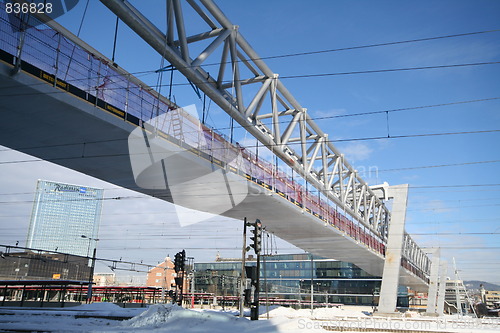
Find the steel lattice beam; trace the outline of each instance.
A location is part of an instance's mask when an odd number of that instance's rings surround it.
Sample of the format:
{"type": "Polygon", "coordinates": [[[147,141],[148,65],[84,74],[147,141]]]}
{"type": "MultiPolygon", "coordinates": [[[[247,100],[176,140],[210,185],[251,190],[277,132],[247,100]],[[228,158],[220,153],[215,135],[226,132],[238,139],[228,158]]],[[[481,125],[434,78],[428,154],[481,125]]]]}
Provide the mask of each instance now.
{"type": "MultiPolygon", "coordinates": [[[[186,35],[184,18],[180,0],[167,0],[167,33],[161,31],[126,0],[99,0],[106,6],[179,71],[251,134],[321,193],[385,241],[391,213],[381,200],[329,140],[327,134],[322,131],[307,112],[287,89],[277,74],[268,67],[239,32],[237,26],[233,25],[212,0],[185,0],[207,25],[207,30],[191,36],[186,35]],[[213,72],[217,73],[216,78],[210,75],[200,66],[219,48],[219,68],[213,72]],[[194,52],[190,44],[211,39],[211,43],[199,54],[194,52]],[[244,101],[244,87],[258,85],[257,91],[249,101],[244,101]],[[264,106],[267,93],[270,97],[269,106],[264,106]]],[[[423,271],[428,261],[420,258],[421,250],[415,245],[417,251],[406,257],[423,271]]]]}

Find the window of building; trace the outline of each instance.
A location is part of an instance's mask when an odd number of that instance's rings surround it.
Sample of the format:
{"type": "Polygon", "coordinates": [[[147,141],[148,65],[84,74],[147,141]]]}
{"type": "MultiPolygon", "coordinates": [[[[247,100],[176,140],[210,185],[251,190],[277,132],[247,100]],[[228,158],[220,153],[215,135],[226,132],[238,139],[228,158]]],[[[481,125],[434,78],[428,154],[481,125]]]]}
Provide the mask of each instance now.
{"type": "Polygon", "coordinates": [[[163,273],[160,272],[156,273],[156,276],[162,276],[162,274],[163,273]]]}

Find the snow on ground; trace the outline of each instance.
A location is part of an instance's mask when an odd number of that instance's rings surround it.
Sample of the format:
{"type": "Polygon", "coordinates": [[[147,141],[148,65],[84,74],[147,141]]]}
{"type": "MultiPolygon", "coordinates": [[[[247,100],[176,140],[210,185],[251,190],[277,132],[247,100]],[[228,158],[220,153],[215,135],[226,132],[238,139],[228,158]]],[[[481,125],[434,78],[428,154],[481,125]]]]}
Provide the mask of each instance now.
{"type": "Polygon", "coordinates": [[[233,312],[224,312],[212,310],[188,310],[172,304],[158,305],[152,305],[147,308],[125,309],[109,303],[95,303],[71,308],[59,309],[26,309],[18,308],[14,309],[0,308],[0,332],[18,330],[44,332],[150,332],[154,333],[171,332],[184,332],[188,333],[207,332],[239,332],[280,333],[327,332],[322,329],[303,330],[302,326],[306,324],[312,327],[312,321],[308,318],[298,318],[290,319],[283,316],[267,320],[251,321],[247,318],[236,317],[233,312]],[[101,318],[78,318],[74,316],[113,316],[117,317],[130,315],[132,311],[136,311],[136,316],[128,320],[121,321],[101,318]]]}
{"type": "MultiPolygon", "coordinates": [[[[266,321],[268,320],[251,321],[246,318],[240,318],[228,313],[210,310],[200,311],[187,310],[175,305],[153,305],[146,311],[140,315],[122,323],[122,328],[134,328],[136,332],[238,332],[261,332],[265,333],[278,332],[303,332],[303,330],[298,331],[298,324],[286,318],[282,318],[282,320],[266,321]]],[[[313,332],[325,332],[323,329],[310,331],[313,332]]]]}
{"type": "Polygon", "coordinates": [[[334,331],[359,331],[370,332],[371,327],[377,332],[384,331],[399,330],[438,332],[479,333],[500,332],[500,318],[474,319],[466,317],[446,316],[435,318],[422,316],[413,312],[411,316],[385,317],[372,316],[361,308],[320,308],[313,311],[305,309],[297,310],[281,307],[270,308],[268,321],[266,313],[261,314],[259,321],[251,321],[247,318],[236,317],[234,311],[225,312],[213,310],[188,310],[172,304],[152,305],[146,308],[125,309],[109,303],[95,303],[71,308],[60,309],[20,308],[0,308],[0,332],[15,331],[60,332],[144,332],[161,333],[175,332],[196,333],[200,332],[275,333],[288,333],[327,332],[323,327],[328,326],[334,331]],[[135,317],[127,320],[115,320],[103,318],[87,318],[91,316],[135,317]]]}
{"type": "Polygon", "coordinates": [[[269,311],[269,317],[278,317],[283,316],[289,318],[309,318],[317,320],[329,319],[336,318],[347,318],[351,317],[356,318],[363,318],[367,316],[363,311],[357,310],[348,309],[340,308],[320,308],[314,309],[311,313],[311,309],[302,309],[296,310],[292,308],[279,307],[269,311]]]}
{"type": "Polygon", "coordinates": [[[36,314],[29,310],[23,310],[21,311],[17,311],[15,314],[3,315],[4,311],[2,311],[2,315],[0,315],[0,332],[10,332],[14,331],[32,332],[82,332],[103,331],[103,329],[112,324],[112,320],[101,319],[95,318],[91,319],[85,318],[76,318],[72,315],[55,313],[49,310],[43,311],[38,311],[36,314]]]}

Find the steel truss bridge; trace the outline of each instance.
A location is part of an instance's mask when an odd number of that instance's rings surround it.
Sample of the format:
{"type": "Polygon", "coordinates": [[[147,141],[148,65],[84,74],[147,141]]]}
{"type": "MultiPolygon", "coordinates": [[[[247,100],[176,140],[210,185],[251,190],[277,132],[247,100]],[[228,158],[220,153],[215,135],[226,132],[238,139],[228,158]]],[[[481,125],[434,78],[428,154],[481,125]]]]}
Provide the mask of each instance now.
{"type": "MultiPolygon", "coordinates": [[[[260,218],[271,232],[295,245],[318,255],[352,262],[373,275],[381,275],[386,253],[391,213],[384,203],[387,199],[368,185],[335,147],[318,125],[253,49],[238,30],[211,0],[167,1],[167,32],[162,32],[126,0],[100,0],[117,16],[239,124],[301,177],[302,182],[279,170],[276,164],[264,160],[206,126],[58,24],[41,14],[26,20],[0,10],[0,111],[4,120],[1,125],[0,144],[85,173],[118,185],[173,202],[171,190],[140,188],[134,180],[127,143],[129,133],[138,128],[147,129],[144,125],[159,115],[164,115],[168,124],[156,130],[155,135],[162,138],[162,145],[174,151],[181,147],[192,153],[185,160],[199,168],[210,170],[220,169],[227,179],[244,179],[251,194],[237,206],[220,214],[240,219],[244,216],[260,218]],[[206,30],[190,36],[186,36],[183,6],[190,6],[206,25],[206,30]],[[201,67],[216,54],[219,65],[213,77],[201,67]],[[196,54],[198,42],[208,46],[196,54]]],[[[400,282],[407,285],[424,286],[429,282],[430,259],[407,232],[403,233],[400,282]]],[[[193,198],[175,203],[210,212],[215,202],[206,196],[203,203],[193,198]]]]}

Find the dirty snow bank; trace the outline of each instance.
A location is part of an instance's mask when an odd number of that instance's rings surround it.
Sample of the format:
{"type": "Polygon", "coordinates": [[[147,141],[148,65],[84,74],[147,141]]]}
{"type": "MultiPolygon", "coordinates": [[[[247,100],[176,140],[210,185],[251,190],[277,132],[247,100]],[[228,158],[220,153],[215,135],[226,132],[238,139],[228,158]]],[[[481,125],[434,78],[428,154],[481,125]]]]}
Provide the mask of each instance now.
{"type": "MultiPolygon", "coordinates": [[[[261,320],[259,321],[251,321],[246,318],[240,318],[228,313],[213,311],[196,311],[184,309],[174,304],[167,304],[163,305],[151,305],[148,310],[137,316],[122,323],[122,327],[158,332],[209,332],[213,333],[218,332],[246,332],[273,333],[284,332],[288,333],[297,332],[304,332],[302,321],[311,322],[306,318],[295,319],[281,318],[276,318],[270,321],[261,320]]],[[[307,330],[307,332],[326,332],[321,329],[319,330],[307,330]]]]}

